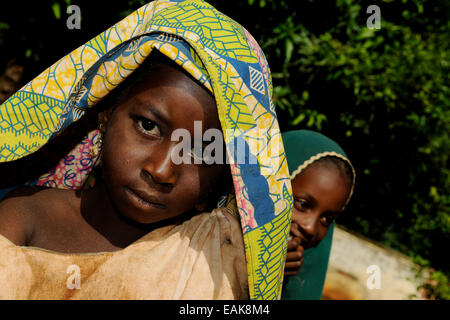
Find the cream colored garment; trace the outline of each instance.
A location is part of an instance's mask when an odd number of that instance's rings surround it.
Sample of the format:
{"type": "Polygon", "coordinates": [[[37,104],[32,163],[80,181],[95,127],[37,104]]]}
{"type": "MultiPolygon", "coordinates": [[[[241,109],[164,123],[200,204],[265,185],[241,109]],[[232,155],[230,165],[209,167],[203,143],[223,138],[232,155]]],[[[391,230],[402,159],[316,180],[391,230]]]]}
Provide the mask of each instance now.
{"type": "Polygon", "coordinates": [[[229,209],[221,208],[209,213],[202,213],[179,225],[167,226],[153,231],[124,249],[114,252],[87,254],[65,254],[37,248],[17,246],[4,237],[0,237],[0,299],[248,299],[248,286],[244,247],[241,228],[238,218],[229,209]],[[77,267],[80,271],[80,289],[68,289],[76,286],[77,267]]]}

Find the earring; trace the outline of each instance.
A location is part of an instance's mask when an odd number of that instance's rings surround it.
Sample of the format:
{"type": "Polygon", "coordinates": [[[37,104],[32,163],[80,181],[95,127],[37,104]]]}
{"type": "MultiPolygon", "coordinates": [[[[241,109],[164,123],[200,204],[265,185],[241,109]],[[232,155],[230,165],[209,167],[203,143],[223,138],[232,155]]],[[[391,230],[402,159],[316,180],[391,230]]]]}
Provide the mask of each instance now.
{"type": "Polygon", "coordinates": [[[194,208],[197,212],[201,213],[205,211],[207,208],[208,204],[208,200],[212,193],[211,189],[210,191],[206,192],[206,194],[204,198],[203,198],[204,200],[194,206],[194,208]]]}
{"type": "Polygon", "coordinates": [[[195,210],[199,212],[199,213],[204,212],[204,211],[206,208],[206,202],[203,202],[199,203],[194,206],[195,210]]]}
{"type": "Polygon", "coordinates": [[[92,159],[96,158],[101,154],[103,142],[102,131],[103,125],[101,124],[100,123],[98,135],[96,136],[96,140],[94,144],[90,150],[89,153],[92,159]]]}

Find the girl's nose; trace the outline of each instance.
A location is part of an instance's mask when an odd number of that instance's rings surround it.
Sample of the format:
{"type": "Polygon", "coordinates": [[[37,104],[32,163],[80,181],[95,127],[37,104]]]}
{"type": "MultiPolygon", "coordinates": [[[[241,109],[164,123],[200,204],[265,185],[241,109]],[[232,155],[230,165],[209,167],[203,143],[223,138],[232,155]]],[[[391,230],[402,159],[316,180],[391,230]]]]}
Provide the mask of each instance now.
{"type": "Polygon", "coordinates": [[[315,214],[311,213],[308,213],[304,214],[294,214],[293,216],[293,220],[298,226],[299,230],[302,234],[302,235],[308,239],[305,240],[312,240],[316,235],[318,231],[318,220],[315,214]]]}
{"type": "Polygon", "coordinates": [[[317,232],[317,223],[316,219],[312,218],[310,219],[309,219],[304,223],[300,226],[303,229],[310,239],[314,238],[317,232]]]}
{"type": "Polygon", "coordinates": [[[177,165],[174,164],[171,158],[171,149],[169,145],[168,147],[163,150],[153,150],[151,155],[146,162],[143,169],[152,179],[155,183],[166,186],[172,186],[176,183],[177,175],[177,165]]]}

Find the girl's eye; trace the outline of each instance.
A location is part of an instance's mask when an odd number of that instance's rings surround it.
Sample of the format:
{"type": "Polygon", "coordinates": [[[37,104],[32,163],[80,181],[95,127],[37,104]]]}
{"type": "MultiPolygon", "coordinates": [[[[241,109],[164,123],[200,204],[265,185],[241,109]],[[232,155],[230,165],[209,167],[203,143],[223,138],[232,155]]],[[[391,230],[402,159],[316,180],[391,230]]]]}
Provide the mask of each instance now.
{"type": "Polygon", "coordinates": [[[214,164],[215,158],[214,160],[214,156],[208,155],[203,155],[201,154],[203,150],[196,150],[195,148],[191,148],[189,155],[194,159],[194,163],[197,164],[203,164],[210,165],[214,164]]]}
{"type": "Polygon", "coordinates": [[[137,121],[138,126],[139,130],[146,134],[155,136],[159,135],[160,130],[159,129],[158,125],[153,121],[146,118],[139,118],[137,121]]]}
{"type": "Polygon", "coordinates": [[[198,152],[195,148],[191,148],[191,149],[189,153],[189,155],[196,161],[193,163],[202,162],[203,162],[202,153],[201,155],[201,150],[198,150],[198,152]],[[200,152],[200,154],[197,153],[200,152]]]}
{"type": "Polygon", "coordinates": [[[215,159],[214,156],[210,155],[206,155],[204,156],[203,157],[203,162],[208,165],[211,165],[215,163],[215,159]]]}
{"type": "Polygon", "coordinates": [[[332,224],[334,220],[335,220],[333,216],[325,216],[321,218],[321,221],[323,225],[327,226],[331,225],[331,222],[332,224]]]}
{"type": "Polygon", "coordinates": [[[297,198],[299,199],[295,199],[295,201],[300,210],[304,210],[310,208],[310,206],[309,202],[303,199],[297,198]]]}

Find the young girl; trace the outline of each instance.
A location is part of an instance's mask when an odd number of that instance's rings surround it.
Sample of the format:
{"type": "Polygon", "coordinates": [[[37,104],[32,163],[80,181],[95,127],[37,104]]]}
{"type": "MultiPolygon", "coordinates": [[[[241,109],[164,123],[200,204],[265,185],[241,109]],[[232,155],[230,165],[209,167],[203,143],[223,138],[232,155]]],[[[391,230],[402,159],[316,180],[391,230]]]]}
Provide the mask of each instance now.
{"type": "Polygon", "coordinates": [[[288,246],[285,269],[285,286],[282,299],[298,299],[312,300],[321,298],[331,246],[334,221],[345,208],[353,192],[355,177],[355,173],[352,165],[342,148],[332,140],[319,133],[307,130],[300,130],[283,133],[283,139],[286,150],[289,169],[291,174],[294,203],[292,216],[291,237],[288,246]]]}
{"type": "Polygon", "coordinates": [[[27,186],[13,189],[0,204],[0,297],[5,299],[275,299],[280,297],[291,209],[290,184],[276,117],[272,107],[270,73],[261,49],[245,29],[201,0],[183,1],[156,1],[146,5],[53,65],[0,106],[0,156],[4,193],[27,180],[27,186]],[[235,157],[229,146],[237,140],[243,141],[249,152],[245,159],[256,158],[256,165],[233,163],[229,166],[208,161],[194,150],[188,152],[188,158],[203,161],[173,162],[181,142],[172,137],[180,129],[191,137],[187,144],[208,143],[202,138],[211,129],[222,129],[229,158],[235,157]],[[278,162],[257,149],[275,143],[280,150],[278,162]],[[228,180],[231,174],[235,192],[228,180]],[[195,123],[201,123],[200,133],[195,123]],[[258,205],[265,198],[265,206],[258,205]],[[268,169],[264,174],[259,167],[268,169]],[[277,238],[276,242],[264,241],[277,238]]]}

